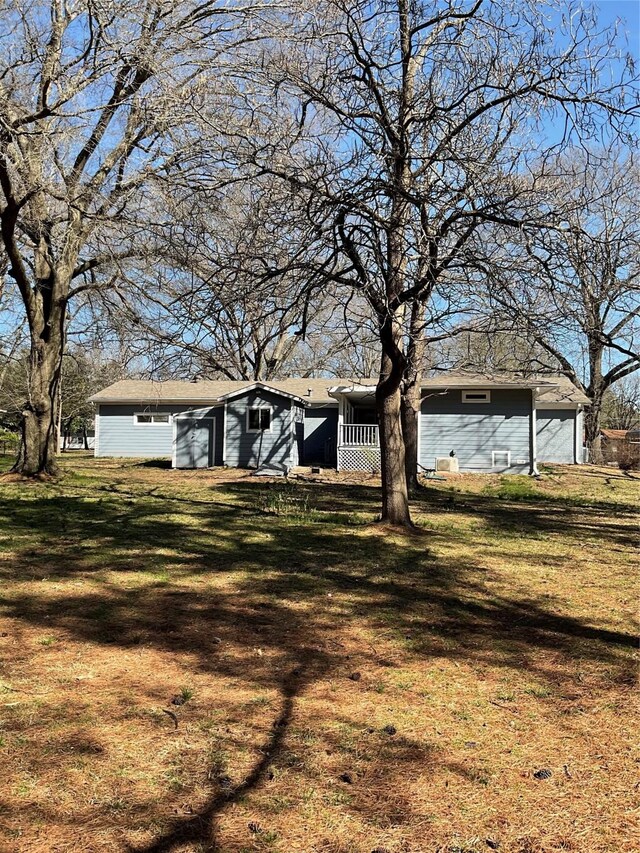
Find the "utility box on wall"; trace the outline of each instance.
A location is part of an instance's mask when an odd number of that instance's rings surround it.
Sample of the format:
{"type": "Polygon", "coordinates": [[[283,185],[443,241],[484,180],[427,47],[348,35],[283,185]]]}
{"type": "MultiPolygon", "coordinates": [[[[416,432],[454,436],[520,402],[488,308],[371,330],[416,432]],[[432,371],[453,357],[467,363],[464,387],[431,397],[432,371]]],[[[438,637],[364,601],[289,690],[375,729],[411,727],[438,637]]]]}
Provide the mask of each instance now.
{"type": "Polygon", "coordinates": [[[442,472],[459,473],[459,463],[457,457],[446,456],[448,457],[436,457],[436,472],[442,472]]]}

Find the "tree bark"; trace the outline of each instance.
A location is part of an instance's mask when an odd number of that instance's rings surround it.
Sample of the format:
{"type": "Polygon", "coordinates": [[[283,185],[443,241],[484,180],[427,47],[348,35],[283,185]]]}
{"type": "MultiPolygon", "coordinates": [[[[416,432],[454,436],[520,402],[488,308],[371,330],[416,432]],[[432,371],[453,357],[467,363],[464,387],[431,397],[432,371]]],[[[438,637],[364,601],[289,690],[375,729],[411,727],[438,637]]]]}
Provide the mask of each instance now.
{"type": "Polygon", "coordinates": [[[585,437],[586,443],[589,453],[589,461],[595,464],[602,464],[603,460],[601,441],[601,416],[602,410],[603,388],[593,386],[586,390],[591,400],[591,405],[585,408],[584,422],[585,428],[585,437]]]}
{"type": "Polygon", "coordinates": [[[400,331],[395,320],[387,316],[381,324],[382,357],[379,381],[376,390],[376,398],[380,435],[381,472],[382,488],[382,506],[381,521],[394,526],[405,527],[413,527],[410,515],[405,467],[405,444],[402,429],[401,409],[402,405],[401,385],[405,364],[405,360],[400,345],[400,331]]]}
{"type": "Polygon", "coordinates": [[[424,335],[423,320],[424,304],[422,299],[413,301],[409,329],[409,342],[407,350],[407,360],[402,389],[402,425],[405,447],[405,468],[408,491],[410,496],[416,493],[420,486],[418,478],[418,415],[421,403],[420,388],[426,343],[424,335]]]}
{"type": "Polygon", "coordinates": [[[22,411],[22,452],[15,465],[13,470],[26,476],[49,475],[57,475],[59,468],[57,460],[56,409],[57,393],[62,355],[62,344],[58,334],[50,335],[48,341],[32,333],[29,367],[29,397],[22,411]]]}
{"type": "Polygon", "coordinates": [[[420,404],[420,387],[418,383],[414,382],[405,388],[402,394],[401,407],[402,428],[405,450],[405,475],[409,496],[414,495],[419,488],[418,473],[418,412],[420,404]]]}

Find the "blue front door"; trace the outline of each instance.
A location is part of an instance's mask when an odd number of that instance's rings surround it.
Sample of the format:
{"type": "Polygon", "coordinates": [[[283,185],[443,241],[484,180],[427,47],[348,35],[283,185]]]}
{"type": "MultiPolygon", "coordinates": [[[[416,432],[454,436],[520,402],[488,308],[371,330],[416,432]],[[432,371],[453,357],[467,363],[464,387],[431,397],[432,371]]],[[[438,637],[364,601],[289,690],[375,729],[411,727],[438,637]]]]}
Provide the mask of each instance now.
{"type": "Polygon", "coordinates": [[[197,418],[181,417],[176,419],[176,468],[203,468],[210,467],[213,463],[213,444],[214,424],[213,420],[206,418],[197,418]]]}

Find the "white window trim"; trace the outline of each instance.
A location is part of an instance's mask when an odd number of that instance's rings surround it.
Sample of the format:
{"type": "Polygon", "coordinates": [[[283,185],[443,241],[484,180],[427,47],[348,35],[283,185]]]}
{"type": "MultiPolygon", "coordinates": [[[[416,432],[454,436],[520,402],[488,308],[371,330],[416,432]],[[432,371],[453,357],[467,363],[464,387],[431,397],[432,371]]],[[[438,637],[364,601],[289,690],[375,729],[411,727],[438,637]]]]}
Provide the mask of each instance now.
{"type": "Polygon", "coordinates": [[[273,407],[266,405],[253,405],[246,408],[246,431],[253,434],[268,433],[272,433],[273,417],[273,407]],[[249,423],[250,412],[254,410],[258,410],[260,411],[265,410],[270,412],[269,428],[265,430],[261,429],[254,429],[250,428],[249,423]]]}
{"type": "Polygon", "coordinates": [[[133,414],[133,425],[136,427],[170,427],[173,422],[173,417],[172,413],[159,411],[151,412],[140,411],[133,414]],[[158,416],[168,416],[168,421],[155,423],[153,422],[147,423],[138,421],[139,416],[151,417],[158,416]]]}
{"type": "Polygon", "coordinates": [[[497,468],[495,458],[497,454],[502,455],[506,454],[507,458],[507,468],[511,467],[511,450],[492,450],[492,468],[497,468]]]}
{"type": "Polygon", "coordinates": [[[462,390],[462,403],[480,404],[491,403],[491,391],[488,389],[479,389],[475,390],[462,390]],[[480,394],[484,395],[482,399],[469,398],[469,395],[478,395],[480,394]]]}

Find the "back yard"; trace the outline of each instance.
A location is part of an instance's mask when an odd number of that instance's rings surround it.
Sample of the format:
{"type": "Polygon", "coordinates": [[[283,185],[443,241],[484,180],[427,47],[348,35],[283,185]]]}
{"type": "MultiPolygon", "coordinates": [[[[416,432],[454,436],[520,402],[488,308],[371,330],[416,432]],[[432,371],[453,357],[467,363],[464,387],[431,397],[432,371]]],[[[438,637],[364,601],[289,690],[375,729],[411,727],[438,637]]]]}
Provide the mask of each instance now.
{"type": "Polygon", "coordinates": [[[552,853],[629,853],[639,848],[634,812],[640,768],[632,700],[634,688],[638,478],[605,469],[553,469],[538,484],[524,478],[462,476],[432,485],[414,504],[423,535],[399,536],[372,525],[379,501],[375,481],[273,483],[238,472],[174,472],[156,464],[78,458],[66,461],[67,476],[57,484],[0,480],[0,764],[0,847],[1,851],[76,851],[190,851],[312,853],[552,853]]]}

